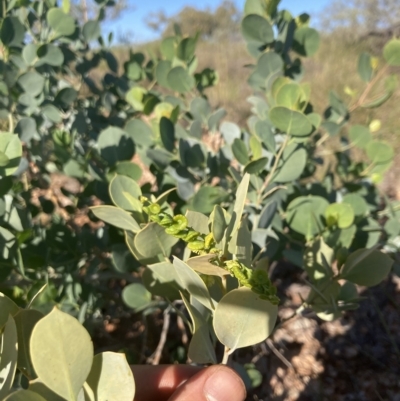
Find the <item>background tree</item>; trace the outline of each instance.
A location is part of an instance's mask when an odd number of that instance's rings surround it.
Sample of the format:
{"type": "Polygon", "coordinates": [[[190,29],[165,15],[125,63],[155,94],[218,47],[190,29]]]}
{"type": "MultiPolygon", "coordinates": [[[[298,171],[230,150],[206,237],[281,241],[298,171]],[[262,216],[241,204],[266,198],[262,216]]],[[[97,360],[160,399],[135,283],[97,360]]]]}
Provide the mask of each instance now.
{"type": "Polygon", "coordinates": [[[352,38],[357,38],[367,35],[377,35],[392,36],[399,33],[400,29],[400,4],[398,0],[334,0],[327,6],[319,16],[322,28],[331,31],[339,29],[343,31],[352,38]]]}
{"type": "Polygon", "coordinates": [[[196,8],[188,6],[184,8],[176,15],[169,17],[162,11],[151,13],[148,17],[146,22],[149,27],[155,31],[161,33],[163,37],[170,36],[174,34],[174,25],[177,24],[180,26],[182,31],[189,35],[194,35],[198,32],[201,32],[203,39],[209,39],[213,37],[231,35],[239,32],[240,12],[231,0],[226,0],[214,11],[210,9],[200,10],[196,8]]]}

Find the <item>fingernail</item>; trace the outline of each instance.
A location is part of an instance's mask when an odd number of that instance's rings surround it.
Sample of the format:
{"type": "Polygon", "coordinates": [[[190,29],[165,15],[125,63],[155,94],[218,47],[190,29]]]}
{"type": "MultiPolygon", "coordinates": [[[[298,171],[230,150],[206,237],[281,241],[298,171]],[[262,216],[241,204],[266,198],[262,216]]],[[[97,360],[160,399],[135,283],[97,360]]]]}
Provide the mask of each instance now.
{"type": "Polygon", "coordinates": [[[205,383],[204,388],[204,392],[206,397],[208,401],[243,401],[245,398],[245,390],[244,385],[236,374],[225,368],[217,371],[210,376],[205,383]]]}

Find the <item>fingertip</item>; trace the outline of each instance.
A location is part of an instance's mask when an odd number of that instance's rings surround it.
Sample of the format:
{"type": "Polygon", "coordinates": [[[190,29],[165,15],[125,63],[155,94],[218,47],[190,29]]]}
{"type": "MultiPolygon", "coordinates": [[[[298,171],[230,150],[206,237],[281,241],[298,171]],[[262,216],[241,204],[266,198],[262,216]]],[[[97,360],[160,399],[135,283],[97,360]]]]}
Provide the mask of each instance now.
{"type": "Polygon", "coordinates": [[[203,391],[205,396],[208,401],[243,401],[246,397],[246,391],[244,383],[236,372],[227,366],[221,365],[209,367],[210,375],[205,382],[203,391]]]}

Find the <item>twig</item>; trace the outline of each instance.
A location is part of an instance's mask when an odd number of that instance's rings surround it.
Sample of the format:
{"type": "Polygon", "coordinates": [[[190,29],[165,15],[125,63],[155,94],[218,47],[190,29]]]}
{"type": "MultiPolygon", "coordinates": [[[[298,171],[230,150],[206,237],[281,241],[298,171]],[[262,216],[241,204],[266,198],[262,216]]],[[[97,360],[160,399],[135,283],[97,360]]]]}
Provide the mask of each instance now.
{"type": "Polygon", "coordinates": [[[223,358],[221,362],[222,365],[228,365],[229,360],[230,356],[231,355],[230,350],[229,348],[225,346],[223,358]]]}
{"type": "Polygon", "coordinates": [[[283,185],[279,185],[273,188],[264,195],[262,196],[262,200],[266,199],[267,197],[271,195],[278,190],[283,189],[287,189],[287,186],[283,185]]]}
{"type": "Polygon", "coordinates": [[[316,146],[317,147],[321,146],[330,136],[331,135],[327,132],[317,141],[316,146]]]}
{"type": "Polygon", "coordinates": [[[181,338],[182,344],[186,345],[188,342],[188,337],[185,326],[184,322],[180,315],[177,315],[177,326],[181,332],[182,334],[181,338]]]}
{"type": "Polygon", "coordinates": [[[162,329],[159,342],[157,347],[155,351],[152,356],[147,359],[147,363],[151,363],[153,365],[158,365],[160,361],[162,354],[163,349],[165,345],[170,324],[170,312],[171,308],[169,307],[164,311],[163,316],[164,314],[164,320],[162,329]]]}
{"type": "Polygon", "coordinates": [[[293,366],[284,356],[274,345],[272,341],[269,338],[268,340],[267,338],[266,343],[275,355],[290,369],[293,369],[293,366]]]}
{"type": "Polygon", "coordinates": [[[8,113],[9,130],[10,133],[13,133],[14,131],[14,124],[13,117],[11,113],[8,113]]]}
{"type": "Polygon", "coordinates": [[[375,84],[381,77],[386,71],[388,69],[388,65],[387,65],[381,69],[374,78],[370,81],[362,94],[355,104],[354,104],[349,108],[349,112],[351,113],[362,105],[368,96],[371,90],[375,84]]]}
{"type": "Polygon", "coordinates": [[[279,150],[278,154],[277,154],[272,168],[266,180],[262,186],[259,193],[259,200],[263,199],[262,196],[263,193],[270,183],[278,167],[279,162],[282,156],[283,152],[286,147],[288,143],[290,138],[289,135],[287,135],[279,150]]]}
{"type": "Polygon", "coordinates": [[[268,351],[265,343],[261,343],[260,348],[261,346],[261,351],[256,355],[252,358],[251,363],[256,364],[263,356],[267,356],[269,352],[268,351]]]}

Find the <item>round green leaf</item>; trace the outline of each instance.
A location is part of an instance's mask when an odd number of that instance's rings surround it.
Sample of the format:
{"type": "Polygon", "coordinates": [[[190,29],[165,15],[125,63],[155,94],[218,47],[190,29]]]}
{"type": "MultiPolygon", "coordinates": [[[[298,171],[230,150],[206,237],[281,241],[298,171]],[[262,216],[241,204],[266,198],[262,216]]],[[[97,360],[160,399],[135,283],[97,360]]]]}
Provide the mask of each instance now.
{"type": "Polygon", "coordinates": [[[173,90],[180,93],[185,93],[189,91],[194,88],[195,84],[195,80],[188,72],[185,68],[179,66],[171,69],[168,73],[167,78],[168,86],[173,90]]]}
{"type": "Polygon", "coordinates": [[[22,146],[20,140],[17,135],[9,133],[4,132],[0,132],[0,155],[4,155],[4,163],[0,163],[0,176],[8,176],[13,174],[17,170],[20,163],[21,158],[22,154],[22,146]]]}
{"type": "Polygon", "coordinates": [[[189,37],[181,40],[176,50],[176,54],[178,58],[184,61],[190,61],[194,56],[197,42],[195,38],[191,38],[189,37]]]}
{"type": "Polygon", "coordinates": [[[40,379],[46,386],[57,394],[67,399],[76,399],[91,369],[93,358],[93,345],[89,334],[81,324],[73,317],[54,308],[51,313],[40,320],[33,329],[30,342],[31,356],[34,369],[40,379]]]}
{"type": "Polygon", "coordinates": [[[54,105],[50,104],[48,104],[42,108],[42,112],[44,116],[54,123],[58,123],[62,121],[62,116],[60,111],[54,105]]]}
{"type": "Polygon", "coordinates": [[[46,64],[53,66],[58,67],[62,65],[64,61],[64,55],[60,48],[54,45],[50,44],[46,44],[41,46],[37,49],[37,55],[39,59],[36,64],[36,66],[40,66],[46,64]]]}
{"type": "Polygon", "coordinates": [[[45,81],[44,77],[35,71],[29,71],[18,78],[18,83],[25,92],[32,96],[37,96],[43,92],[45,81]]]}
{"type": "Polygon", "coordinates": [[[14,16],[8,16],[2,21],[0,33],[0,38],[3,44],[8,47],[21,46],[24,39],[25,29],[18,17],[14,16]]]}
{"type": "Polygon", "coordinates": [[[146,89],[138,86],[135,86],[130,89],[126,94],[126,100],[135,110],[139,111],[143,111],[144,107],[144,96],[146,95],[147,91],[146,89]]]}
{"type": "Polygon", "coordinates": [[[162,143],[167,151],[172,152],[174,151],[175,147],[175,128],[173,122],[169,119],[163,116],[160,120],[160,135],[162,143]]]}
{"type": "Polygon", "coordinates": [[[93,360],[93,364],[89,375],[87,379],[88,384],[92,390],[96,400],[101,401],[113,400],[124,401],[131,401],[134,399],[135,389],[135,384],[131,368],[127,362],[125,355],[119,353],[105,352],[96,355],[93,360]]]}
{"type": "Polygon", "coordinates": [[[303,27],[296,29],[294,36],[293,49],[299,54],[303,56],[307,56],[308,57],[314,55],[317,51],[319,47],[320,41],[320,37],[318,33],[315,29],[307,27],[303,27]]]}
{"type": "Polygon", "coordinates": [[[300,99],[302,95],[302,91],[300,85],[294,82],[293,83],[289,83],[282,86],[279,90],[276,95],[276,102],[277,106],[283,106],[292,110],[298,109],[300,99]]]}
{"type": "Polygon", "coordinates": [[[149,223],[146,227],[139,231],[134,240],[134,244],[136,248],[144,258],[151,258],[161,254],[165,257],[169,257],[171,252],[171,248],[178,242],[178,239],[166,233],[164,228],[155,223],[149,223]]]}
{"type": "Polygon", "coordinates": [[[329,204],[326,199],[316,196],[302,196],[293,200],[289,205],[286,212],[286,220],[290,227],[295,231],[302,234],[308,238],[311,238],[318,234],[322,231],[323,227],[322,217],[324,216],[325,211],[329,204]]]}
{"type": "Polygon", "coordinates": [[[124,129],[129,136],[131,137],[135,144],[147,148],[151,146],[154,142],[155,138],[154,134],[150,126],[140,119],[135,118],[127,122],[127,123],[124,129]]]}
{"type": "Polygon", "coordinates": [[[387,63],[392,66],[400,66],[400,39],[391,39],[385,46],[383,51],[383,55],[387,63]]]}
{"type": "Polygon", "coordinates": [[[209,102],[204,98],[200,97],[196,97],[191,101],[190,106],[190,112],[195,119],[200,121],[203,123],[207,123],[208,118],[211,112],[211,108],[209,102]]]}
{"type": "Polygon", "coordinates": [[[275,153],[276,149],[276,145],[275,138],[273,130],[271,123],[267,121],[263,121],[259,120],[260,121],[257,121],[254,128],[257,135],[269,152],[275,153]]]}
{"type": "Polygon", "coordinates": [[[261,16],[256,14],[250,14],[245,17],[242,21],[241,27],[242,33],[246,41],[251,42],[255,42],[260,46],[268,44],[274,42],[274,34],[273,29],[271,25],[268,20],[261,16]]]}
{"type": "Polygon", "coordinates": [[[32,65],[36,62],[38,58],[37,54],[37,50],[39,47],[37,44],[33,43],[28,43],[23,49],[22,54],[23,58],[27,65],[32,65]]]}
{"type": "Polygon", "coordinates": [[[290,135],[303,137],[304,136],[308,136],[312,133],[314,129],[312,124],[308,118],[303,114],[297,111],[291,110],[285,107],[278,106],[272,108],[269,113],[270,118],[272,123],[280,130],[290,135]]]}
{"type": "Polygon", "coordinates": [[[70,107],[75,101],[77,99],[78,95],[77,91],[75,89],[68,87],[61,89],[57,94],[55,98],[55,103],[59,104],[61,107],[66,108],[70,107]]]}
{"type": "Polygon", "coordinates": [[[10,314],[0,336],[1,346],[0,370],[2,379],[0,387],[0,399],[3,399],[8,394],[12,387],[16,371],[18,354],[18,342],[17,331],[14,319],[10,314]]]}
{"type": "Polygon", "coordinates": [[[143,283],[146,287],[153,295],[160,296],[164,297],[172,301],[180,298],[179,292],[180,288],[178,283],[179,279],[176,275],[176,272],[172,264],[168,261],[159,263],[153,264],[148,265],[143,274],[142,279],[143,283]]]}
{"type": "Polygon", "coordinates": [[[240,139],[241,133],[240,127],[233,123],[224,121],[221,125],[220,127],[220,131],[224,139],[226,144],[231,145],[233,145],[234,140],[236,139],[240,139]]]}
{"type": "Polygon", "coordinates": [[[366,147],[366,152],[368,157],[373,163],[378,164],[384,164],[392,161],[394,157],[394,150],[392,146],[385,142],[377,141],[369,141],[366,147]]]}
{"type": "Polygon", "coordinates": [[[353,224],[354,220],[354,211],[351,205],[347,203],[333,203],[328,206],[325,212],[326,221],[328,226],[337,225],[341,229],[348,228],[353,224]]]}
{"type": "Polygon", "coordinates": [[[66,14],[59,8],[54,7],[48,11],[46,16],[48,25],[52,28],[54,32],[56,37],[72,35],[75,31],[75,21],[70,15],[66,14]]]}
{"type": "Polygon", "coordinates": [[[172,65],[171,61],[167,60],[160,60],[157,65],[155,70],[155,74],[158,84],[164,87],[164,88],[168,88],[169,87],[169,83],[167,78],[168,74],[172,67],[172,65]]]}
{"type": "Polygon", "coordinates": [[[115,165],[119,161],[128,160],[132,158],[135,152],[134,142],[130,136],[126,132],[121,129],[117,127],[109,127],[101,132],[98,138],[97,144],[101,154],[102,158],[108,162],[111,166],[115,165]]]}
{"type": "Polygon", "coordinates": [[[32,309],[26,309],[24,310],[20,310],[14,317],[15,323],[17,328],[18,340],[18,360],[17,365],[19,370],[27,376],[31,378],[37,377],[32,365],[29,346],[30,346],[30,340],[33,329],[37,323],[44,315],[40,312],[36,310],[32,309]]]}
{"type": "Polygon", "coordinates": [[[297,144],[293,144],[288,146],[283,152],[281,161],[278,166],[276,174],[273,178],[273,182],[280,182],[284,183],[293,181],[299,178],[303,172],[307,162],[307,151],[303,148],[297,148],[297,144]]]}
{"type": "Polygon", "coordinates": [[[263,157],[256,160],[252,161],[246,165],[244,171],[246,172],[244,173],[254,174],[258,174],[265,169],[266,166],[268,162],[268,158],[267,157],[263,157]]]}
{"type": "Polygon", "coordinates": [[[205,185],[201,187],[197,193],[194,196],[191,201],[191,209],[195,211],[207,214],[212,212],[214,205],[223,202],[227,198],[228,194],[222,187],[214,187],[205,185]]]}
{"type": "Polygon", "coordinates": [[[142,205],[138,198],[142,195],[141,190],[139,186],[135,181],[130,178],[126,176],[120,175],[116,175],[112,180],[110,184],[109,190],[111,198],[114,204],[122,209],[130,211],[142,212],[142,205]]]}
{"type": "Polygon", "coordinates": [[[235,138],[232,145],[232,151],[236,159],[240,164],[245,165],[249,162],[249,157],[247,148],[245,144],[241,139],[237,138],[235,138]]]}
{"type": "Polygon", "coordinates": [[[120,243],[112,246],[112,251],[111,255],[113,264],[116,270],[121,273],[129,273],[137,270],[138,266],[138,261],[134,258],[132,254],[126,245],[127,244],[120,243]]]}
{"type": "Polygon", "coordinates": [[[232,351],[236,349],[257,344],[265,340],[273,332],[277,317],[278,307],[265,300],[260,299],[257,295],[248,288],[243,287],[231,291],[223,297],[216,307],[213,321],[213,325],[216,335],[220,342],[226,346],[232,351]]]}
{"type": "Polygon", "coordinates": [[[141,284],[137,283],[133,283],[125,287],[122,292],[122,298],[125,304],[136,312],[139,312],[146,308],[151,302],[151,293],[141,284]]]}
{"type": "Polygon", "coordinates": [[[368,212],[368,207],[367,203],[364,198],[357,194],[353,193],[349,193],[344,196],[342,202],[351,205],[353,209],[355,216],[365,216],[368,212]]]}
{"type": "Polygon", "coordinates": [[[348,281],[346,281],[341,287],[338,299],[342,300],[347,302],[348,301],[354,300],[358,298],[358,294],[357,287],[352,283],[348,281]]]}
{"type": "Polygon", "coordinates": [[[132,180],[139,181],[142,176],[142,170],[138,164],[128,161],[123,161],[118,163],[112,171],[112,173],[117,173],[115,174],[126,176],[132,179],[132,180]]]}
{"type": "Polygon", "coordinates": [[[162,54],[167,60],[171,60],[172,61],[175,56],[176,41],[176,37],[168,37],[164,39],[163,39],[161,43],[160,48],[162,54]]]}
{"type": "Polygon", "coordinates": [[[372,136],[370,131],[369,128],[361,125],[355,125],[350,127],[349,134],[349,138],[351,142],[357,146],[362,149],[365,149],[368,143],[372,140],[372,136]]]}
{"type": "Polygon", "coordinates": [[[349,255],[341,272],[341,277],[355,284],[369,287],[377,285],[388,276],[393,264],[393,260],[387,255],[377,250],[365,249],[360,249],[349,255]]]}
{"type": "Polygon", "coordinates": [[[16,127],[15,128],[15,133],[17,133],[22,142],[29,143],[34,136],[37,135],[37,127],[36,122],[33,118],[29,117],[22,117],[18,122],[16,127]]]}
{"type": "Polygon", "coordinates": [[[82,29],[82,33],[87,43],[94,40],[97,40],[101,34],[101,30],[100,26],[99,21],[93,20],[91,20],[86,22],[82,29]]]}

